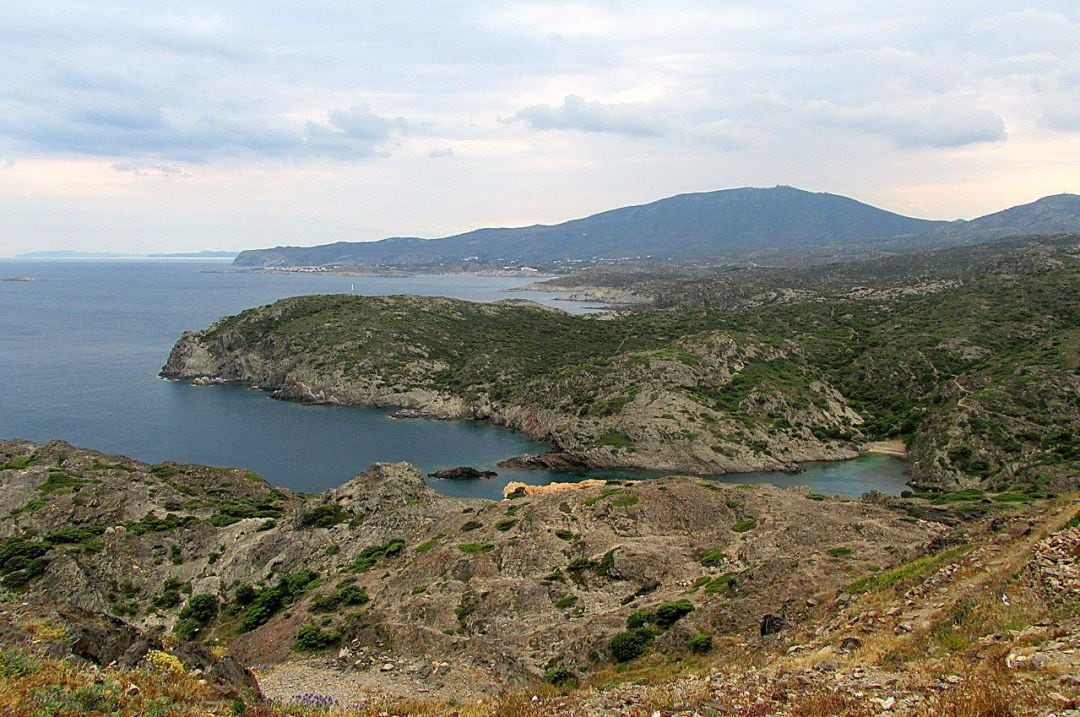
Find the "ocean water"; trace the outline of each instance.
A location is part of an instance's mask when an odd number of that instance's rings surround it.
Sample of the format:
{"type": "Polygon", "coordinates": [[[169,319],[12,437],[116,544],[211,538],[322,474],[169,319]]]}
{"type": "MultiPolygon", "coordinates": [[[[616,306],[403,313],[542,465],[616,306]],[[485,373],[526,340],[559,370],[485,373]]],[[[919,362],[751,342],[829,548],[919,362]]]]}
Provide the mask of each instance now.
{"type": "MultiPolygon", "coordinates": [[[[556,294],[511,291],[529,279],[454,275],[393,278],[235,272],[223,261],[104,261],[0,260],[0,279],[27,276],[34,281],[0,281],[0,437],[43,441],[59,439],[84,447],[152,462],[167,460],[249,468],[277,485],[312,493],[339,485],[375,461],[409,461],[425,472],[461,465],[497,470],[499,478],[475,481],[432,481],[433,486],[446,494],[497,498],[510,479],[534,483],[602,476],[630,477],[624,473],[590,471],[576,474],[498,469],[494,463],[511,456],[546,451],[546,445],[484,423],[392,418],[386,410],[315,406],[273,400],[260,391],[233,386],[198,387],[159,379],[157,374],[181,331],[202,328],[221,316],[289,296],[326,293],[442,295],[476,301],[527,298],[578,312],[592,307],[556,300],[556,294]]],[[[781,483],[790,479],[824,492],[856,495],[872,488],[895,494],[903,489],[905,463],[867,458],[835,464],[811,464],[806,473],[795,476],[766,474],[759,479],[781,483]]]]}

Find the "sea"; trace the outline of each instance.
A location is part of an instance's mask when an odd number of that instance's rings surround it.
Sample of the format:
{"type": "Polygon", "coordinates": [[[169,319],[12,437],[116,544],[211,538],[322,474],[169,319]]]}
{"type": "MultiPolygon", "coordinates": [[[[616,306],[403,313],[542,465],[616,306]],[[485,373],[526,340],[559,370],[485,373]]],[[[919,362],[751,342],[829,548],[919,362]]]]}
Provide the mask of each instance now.
{"type": "MultiPolygon", "coordinates": [[[[557,294],[520,290],[533,278],[452,274],[403,277],[369,277],[314,273],[271,273],[236,270],[225,260],[136,260],[0,259],[0,438],[42,442],[59,439],[77,446],[151,462],[175,461],[251,469],[278,486],[312,494],[340,485],[374,462],[408,461],[425,473],[461,465],[497,471],[498,478],[462,481],[427,479],[442,494],[500,499],[504,484],[513,480],[534,484],[595,478],[648,478],[659,474],[645,472],[512,470],[495,467],[503,458],[549,450],[547,445],[484,422],[399,419],[386,410],[308,405],[271,399],[266,392],[237,386],[198,387],[157,377],[173,344],[183,331],[203,329],[219,317],[295,295],[352,293],[358,295],[420,294],[486,302],[515,298],[528,299],[578,314],[599,309],[594,305],[560,300],[557,294]]],[[[824,494],[857,495],[872,489],[895,495],[905,488],[908,464],[898,459],[872,455],[849,461],[807,464],[802,474],[754,473],[718,478],[726,482],[766,482],[781,485],[804,485],[824,494]]]]}

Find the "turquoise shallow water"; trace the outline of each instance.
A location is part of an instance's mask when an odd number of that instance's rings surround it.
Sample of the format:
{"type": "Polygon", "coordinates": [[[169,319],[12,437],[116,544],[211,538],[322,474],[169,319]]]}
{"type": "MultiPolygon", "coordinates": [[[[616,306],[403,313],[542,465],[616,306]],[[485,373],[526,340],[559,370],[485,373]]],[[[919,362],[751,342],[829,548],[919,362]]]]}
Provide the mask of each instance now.
{"type": "MultiPolygon", "coordinates": [[[[595,477],[631,477],[609,471],[574,474],[497,469],[497,461],[526,452],[544,452],[548,446],[485,423],[393,419],[385,410],[311,406],[272,400],[265,393],[233,386],[197,387],[156,378],[172,345],[182,331],[203,328],[218,317],[294,295],[328,293],[443,295],[478,301],[526,297],[578,312],[585,308],[547,294],[505,291],[526,283],[527,279],[452,275],[399,278],[338,277],[298,274],[256,274],[231,272],[227,263],[206,261],[0,261],[0,277],[31,276],[32,282],[0,282],[0,437],[46,441],[60,438],[76,445],[153,462],[168,460],[250,468],[275,484],[311,493],[341,484],[373,462],[406,460],[427,472],[463,464],[499,471],[497,479],[464,482],[432,481],[437,490],[453,495],[498,497],[509,479],[535,483],[595,477]]],[[[811,485],[822,492],[856,494],[874,488],[896,495],[903,487],[903,461],[888,463],[869,456],[856,461],[812,466],[802,475],[764,474],[739,479],[811,485]]]]}

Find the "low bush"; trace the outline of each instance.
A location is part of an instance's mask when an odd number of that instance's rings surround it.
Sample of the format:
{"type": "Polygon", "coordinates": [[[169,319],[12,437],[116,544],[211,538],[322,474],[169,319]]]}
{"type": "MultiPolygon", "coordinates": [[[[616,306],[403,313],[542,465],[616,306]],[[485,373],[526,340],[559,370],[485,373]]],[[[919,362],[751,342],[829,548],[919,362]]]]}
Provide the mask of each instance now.
{"type": "Polygon", "coordinates": [[[644,627],[640,627],[616,634],[609,643],[609,648],[614,659],[619,662],[626,662],[641,656],[647,652],[655,636],[652,630],[644,627]]]}
{"type": "Polygon", "coordinates": [[[575,673],[567,668],[562,666],[555,666],[546,671],[544,677],[545,682],[561,688],[576,686],[578,681],[575,673]]]}
{"type": "Polygon", "coordinates": [[[698,654],[705,654],[712,650],[712,637],[709,633],[701,632],[689,639],[686,646],[688,651],[698,654]]]}
{"type": "Polygon", "coordinates": [[[386,559],[398,556],[405,550],[406,543],[403,539],[395,538],[382,545],[374,546],[370,546],[362,550],[354,561],[353,570],[357,572],[364,572],[370,569],[380,561],[386,559]]]}
{"type": "Polygon", "coordinates": [[[314,624],[309,623],[300,627],[296,634],[295,645],[296,649],[309,652],[321,651],[337,645],[341,640],[341,635],[335,630],[325,630],[314,624]]]}

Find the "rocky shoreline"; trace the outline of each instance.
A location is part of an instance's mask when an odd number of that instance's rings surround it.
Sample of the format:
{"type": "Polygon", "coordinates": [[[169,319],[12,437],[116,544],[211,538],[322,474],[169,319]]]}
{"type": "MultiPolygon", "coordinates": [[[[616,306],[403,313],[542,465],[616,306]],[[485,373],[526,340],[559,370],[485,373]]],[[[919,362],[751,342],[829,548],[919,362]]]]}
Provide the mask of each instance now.
{"type": "MultiPolygon", "coordinates": [[[[236,383],[269,391],[274,398],[312,403],[393,409],[398,416],[452,420],[485,420],[552,445],[550,454],[518,460],[517,466],[675,471],[709,475],[761,471],[797,471],[799,462],[851,459],[860,455],[858,426],[862,419],[846,405],[844,398],[824,381],[811,381],[802,396],[751,394],[763,411],[786,416],[789,425],[820,427],[775,431],[763,423],[746,423],[744,416],[704,407],[678,386],[689,382],[726,380],[749,360],[787,360],[785,352],[749,344],[744,346],[725,336],[709,337],[672,349],[657,351],[639,378],[631,378],[619,364],[640,365],[639,355],[616,356],[609,391],[615,394],[605,412],[594,414],[568,408],[558,386],[539,387],[542,399],[530,403],[492,396],[498,386],[467,388],[455,394],[432,383],[432,376],[453,367],[441,361],[422,358],[425,346],[405,345],[384,351],[375,361],[392,364],[392,368],[337,365],[322,358],[334,350],[299,350],[272,334],[253,333],[251,328],[281,309],[276,305],[221,320],[203,332],[185,332],[173,347],[160,376],[201,385],[236,383]]],[[[358,309],[387,313],[422,311],[456,320],[466,302],[420,297],[334,297],[344,302],[354,298],[358,309]]],[[[470,311],[514,315],[527,321],[551,314],[544,310],[514,305],[473,306],[470,311]]],[[[377,334],[385,329],[378,325],[365,331],[377,334]]],[[[562,316],[561,321],[589,321],[562,316]]]]}

